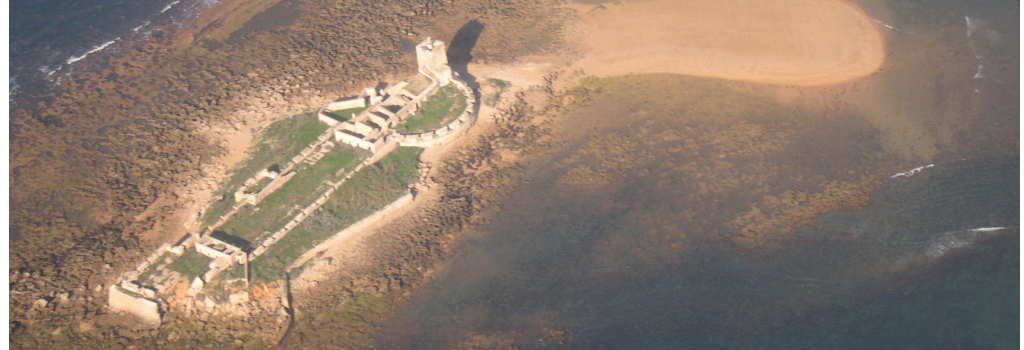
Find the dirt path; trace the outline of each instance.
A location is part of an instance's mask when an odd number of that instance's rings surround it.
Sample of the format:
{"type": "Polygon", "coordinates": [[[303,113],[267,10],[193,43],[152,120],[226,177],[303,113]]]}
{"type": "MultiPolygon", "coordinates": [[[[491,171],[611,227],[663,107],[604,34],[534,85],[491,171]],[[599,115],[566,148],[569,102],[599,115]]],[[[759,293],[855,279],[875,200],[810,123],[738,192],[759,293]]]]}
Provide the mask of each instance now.
{"type": "Polygon", "coordinates": [[[788,85],[820,85],[838,83],[871,74],[879,68],[885,59],[884,43],[877,26],[861,8],[842,0],[780,0],[770,1],[748,0],[650,0],[598,6],[578,6],[582,21],[569,34],[570,42],[579,43],[582,56],[576,65],[590,74],[609,76],[637,73],[671,73],[788,85]]]}

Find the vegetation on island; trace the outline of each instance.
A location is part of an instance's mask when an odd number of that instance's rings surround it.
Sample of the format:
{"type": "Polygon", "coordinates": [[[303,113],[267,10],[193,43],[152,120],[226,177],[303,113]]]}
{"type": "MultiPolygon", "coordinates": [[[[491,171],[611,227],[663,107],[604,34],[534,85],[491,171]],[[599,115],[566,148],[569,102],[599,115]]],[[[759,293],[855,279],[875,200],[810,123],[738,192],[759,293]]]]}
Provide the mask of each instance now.
{"type": "MultiPolygon", "coordinates": [[[[251,263],[254,279],[269,281],[280,279],[286,268],[305,252],[332,236],[339,231],[393,202],[408,192],[408,186],[417,180],[419,159],[422,148],[401,147],[386,156],[378,162],[359,171],[338,189],[323,206],[251,263]]],[[[242,271],[237,267],[227,272],[232,277],[240,277],[242,271]]]]}
{"type": "Polygon", "coordinates": [[[276,164],[283,164],[303,149],[313,143],[328,127],[319,121],[315,113],[307,113],[294,116],[271,124],[261,133],[250,152],[248,159],[237,168],[232,171],[228,179],[220,188],[215,195],[221,198],[212,203],[204,213],[203,222],[206,226],[215,223],[219,218],[230,210],[235,203],[233,193],[241,187],[245,181],[259,172],[276,164]]]}
{"type": "Polygon", "coordinates": [[[298,211],[315,201],[332,183],[342,178],[361,161],[365,158],[365,153],[346,146],[339,145],[314,164],[301,164],[295,170],[297,174],[255,206],[244,206],[219,229],[229,234],[251,241],[261,238],[264,232],[273,232],[283,227],[298,211]]]}
{"type": "Polygon", "coordinates": [[[205,273],[208,269],[210,262],[214,260],[200,253],[194,249],[187,249],[184,254],[169,265],[172,270],[187,276],[190,280],[205,273]]]}
{"type": "Polygon", "coordinates": [[[416,134],[435,130],[457,118],[467,105],[466,96],[453,84],[449,84],[439,89],[423,103],[422,107],[417,112],[395,128],[399,133],[406,134],[416,134]]]}

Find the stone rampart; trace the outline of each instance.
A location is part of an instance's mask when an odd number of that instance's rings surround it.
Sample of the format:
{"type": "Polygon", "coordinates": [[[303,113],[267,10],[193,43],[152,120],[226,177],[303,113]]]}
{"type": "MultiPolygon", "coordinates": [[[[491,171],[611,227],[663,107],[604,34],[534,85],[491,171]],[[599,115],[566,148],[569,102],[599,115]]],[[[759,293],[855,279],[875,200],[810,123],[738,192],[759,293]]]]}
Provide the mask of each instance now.
{"type": "Polygon", "coordinates": [[[354,97],[352,98],[344,99],[327,104],[324,109],[328,111],[332,111],[366,107],[366,103],[365,98],[361,97],[354,97]]]}
{"type": "Polygon", "coordinates": [[[254,205],[257,204],[282,186],[286,183],[293,177],[296,175],[296,171],[291,171],[286,174],[282,176],[276,178],[259,192],[259,193],[255,195],[255,201],[254,205]]]}
{"type": "Polygon", "coordinates": [[[355,132],[355,133],[367,136],[372,135],[376,130],[370,126],[364,123],[360,122],[349,121],[342,124],[342,128],[351,131],[355,132]]]}
{"type": "Polygon", "coordinates": [[[330,116],[325,113],[324,109],[320,109],[317,114],[318,118],[319,121],[329,126],[333,126],[338,124],[340,121],[337,120],[330,116]]]}
{"type": "MultiPolygon", "coordinates": [[[[376,222],[388,214],[392,210],[407,205],[413,201],[413,197],[411,193],[406,193],[406,194],[385,206],[334,234],[329,237],[324,242],[330,241],[336,237],[343,237],[357,231],[362,230],[376,222]]],[[[308,259],[300,259],[295,261],[289,268],[289,269],[301,266],[308,259]]],[[[317,250],[315,248],[310,251],[317,250]]]]}
{"type": "Polygon", "coordinates": [[[368,115],[370,120],[370,121],[384,128],[388,128],[392,127],[392,123],[389,121],[393,118],[384,114],[379,114],[375,111],[376,112],[372,112],[368,115]]]}
{"type": "Polygon", "coordinates": [[[336,130],[334,134],[337,141],[353,147],[368,150],[372,152],[374,148],[373,143],[364,139],[358,135],[350,132],[346,130],[336,130]]]}
{"type": "Polygon", "coordinates": [[[443,143],[460,135],[466,131],[476,120],[474,95],[470,89],[460,79],[452,79],[451,82],[466,96],[467,100],[465,109],[461,111],[460,115],[448,124],[436,130],[428,132],[416,134],[400,135],[395,136],[401,146],[428,148],[443,143]]]}
{"type": "Polygon", "coordinates": [[[197,243],[195,246],[196,251],[201,254],[208,257],[215,259],[221,257],[227,256],[228,254],[224,252],[215,249],[205,244],[201,243],[197,243]]]}
{"type": "Polygon", "coordinates": [[[232,265],[231,258],[230,256],[214,259],[208,266],[208,271],[202,276],[204,281],[211,281],[224,270],[232,265]]]}

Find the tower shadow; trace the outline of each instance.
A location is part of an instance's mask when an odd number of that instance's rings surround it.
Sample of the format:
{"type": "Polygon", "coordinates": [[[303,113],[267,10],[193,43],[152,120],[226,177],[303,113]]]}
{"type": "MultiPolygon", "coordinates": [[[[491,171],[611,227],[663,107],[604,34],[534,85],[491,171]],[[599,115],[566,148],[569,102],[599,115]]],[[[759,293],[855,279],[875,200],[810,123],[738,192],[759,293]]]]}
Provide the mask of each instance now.
{"type": "Polygon", "coordinates": [[[448,59],[449,65],[462,81],[466,82],[473,92],[477,110],[479,107],[480,94],[479,89],[479,84],[474,76],[468,72],[468,65],[472,60],[472,52],[485,26],[477,20],[474,19],[463,25],[452,39],[446,53],[448,59]]]}

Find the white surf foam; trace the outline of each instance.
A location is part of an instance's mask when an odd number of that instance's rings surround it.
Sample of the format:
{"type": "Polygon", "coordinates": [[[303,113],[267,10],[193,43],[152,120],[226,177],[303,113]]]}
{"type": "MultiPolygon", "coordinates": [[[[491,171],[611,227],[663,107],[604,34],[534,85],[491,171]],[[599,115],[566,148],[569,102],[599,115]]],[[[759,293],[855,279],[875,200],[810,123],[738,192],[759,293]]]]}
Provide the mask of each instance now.
{"type": "Polygon", "coordinates": [[[1007,229],[1007,227],[983,227],[979,228],[971,229],[972,232],[992,232],[999,231],[1007,229]]]}
{"type": "Polygon", "coordinates": [[[909,177],[918,174],[926,169],[931,168],[935,166],[934,164],[930,164],[918,167],[903,172],[900,172],[890,176],[890,178],[909,177]]]}
{"type": "Polygon", "coordinates": [[[171,9],[181,1],[179,0],[175,0],[163,8],[160,12],[160,13],[164,13],[170,10],[171,9]]]}
{"type": "Polygon", "coordinates": [[[956,249],[963,248],[974,244],[984,238],[990,237],[989,233],[1002,231],[1008,227],[981,227],[960,231],[947,232],[940,235],[928,245],[925,251],[925,255],[931,258],[938,258],[943,256],[956,249]]]}
{"type": "Polygon", "coordinates": [[[85,58],[91,54],[102,50],[113,44],[121,39],[119,37],[94,47],[85,53],[79,56],[75,56],[71,57],[66,60],[66,64],[72,64],[85,58]]]}
{"type": "Polygon", "coordinates": [[[59,66],[55,68],[54,67],[46,66],[42,66],[37,69],[42,73],[45,74],[47,78],[49,78],[54,74],[55,74],[60,67],[59,66]]]}
{"type": "Polygon", "coordinates": [[[137,32],[144,27],[150,24],[152,22],[148,21],[146,21],[138,26],[137,26],[132,29],[133,32],[137,32]]]}
{"type": "Polygon", "coordinates": [[[981,79],[985,77],[983,73],[984,66],[983,61],[983,57],[976,48],[974,42],[973,37],[974,37],[979,25],[977,21],[972,19],[968,16],[964,16],[966,31],[966,36],[969,48],[976,59],[978,63],[973,79],[981,79]]]}
{"type": "Polygon", "coordinates": [[[899,31],[898,29],[893,26],[874,18],[872,18],[873,21],[885,28],[891,31],[899,31]]]}

